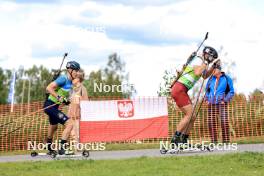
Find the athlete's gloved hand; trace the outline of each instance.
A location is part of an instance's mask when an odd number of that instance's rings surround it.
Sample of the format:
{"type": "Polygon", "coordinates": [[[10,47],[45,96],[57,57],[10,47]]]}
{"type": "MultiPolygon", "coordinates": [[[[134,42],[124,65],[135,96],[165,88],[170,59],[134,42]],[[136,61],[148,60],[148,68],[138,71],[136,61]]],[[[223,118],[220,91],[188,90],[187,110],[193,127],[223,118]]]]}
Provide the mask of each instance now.
{"type": "Polygon", "coordinates": [[[65,98],[64,98],[62,103],[66,105],[69,105],[70,103],[69,99],[65,98]]]}
{"type": "Polygon", "coordinates": [[[66,98],[61,96],[57,96],[57,100],[61,103],[66,104],[64,105],[69,105],[70,103],[70,101],[66,98]]]}
{"type": "Polygon", "coordinates": [[[196,52],[193,52],[189,57],[187,60],[187,64],[191,64],[190,63],[194,58],[197,54],[196,52]]]}

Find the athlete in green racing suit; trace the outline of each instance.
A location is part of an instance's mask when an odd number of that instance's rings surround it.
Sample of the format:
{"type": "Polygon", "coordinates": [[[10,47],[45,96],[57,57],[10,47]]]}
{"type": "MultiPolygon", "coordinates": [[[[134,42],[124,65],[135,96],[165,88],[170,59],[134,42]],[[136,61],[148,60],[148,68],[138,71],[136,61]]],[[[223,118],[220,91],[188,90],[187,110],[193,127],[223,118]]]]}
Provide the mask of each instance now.
{"type": "Polygon", "coordinates": [[[61,140],[60,143],[59,154],[61,155],[65,153],[65,149],[64,147],[67,142],[71,129],[71,125],[68,125],[69,121],[67,120],[69,119],[60,109],[59,111],[59,107],[62,103],[67,105],[70,103],[67,99],[69,95],[69,93],[72,88],[72,80],[76,78],[77,74],[80,69],[80,64],[74,61],[71,61],[66,64],[67,73],[66,75],[62,75],[60,76],[54,81],[49,84],[46,89],[49,94],[48,98],[47,99],[44,104],[45,113],[49,116],[49,120],[50,124],[48,128],[47,145],[48,150],[49,150],[48,154],[50,154],[54,151],[52,147],[52,142],[53,136],[58,127],[59,123],[66,126],[62,134],[61,140]]]}

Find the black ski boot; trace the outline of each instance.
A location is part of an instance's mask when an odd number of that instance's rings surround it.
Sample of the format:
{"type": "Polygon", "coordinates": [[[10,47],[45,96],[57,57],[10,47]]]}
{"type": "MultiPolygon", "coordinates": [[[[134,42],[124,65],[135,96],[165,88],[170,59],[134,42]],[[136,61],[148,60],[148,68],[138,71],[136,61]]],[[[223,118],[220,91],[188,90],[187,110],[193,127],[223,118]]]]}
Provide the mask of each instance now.
{"type": "Polygon", "coordinates": [[[189,143],[188,142],[189,135],[185,134],[182,134],[182,147],[181,145],[182,149],[190,148],[193,146],[189,143]]]}
{"type": "Polygon", "coordinates": [[[189,135],[183,134],[182,135],[182,140],[183,144],[189,143],[188,142],[189,135]]]}
{"type": "Polygon", "coordinates": [[[181,132],[176,131],[174,135],[171,140],[171,144],[176,144],[174,145],[178,147],[178,145],[182,143],[182,137],[181,132]]]}
{"type": "Polygon", "coordinates": [[[47,155],[53,155],[55,153],[55,149],[54,151],[51,146],[52,144],[52,138],[50,139],[51,138],[47,138],[47,151],[48,149],[47,155]]]}
{"type": "Polygon", "coordinates": [[[67,142],[66,140],[61,139],[59,148],[58,153],[60,155],[64,155],[65,153],[66,146],[67,142]]]}

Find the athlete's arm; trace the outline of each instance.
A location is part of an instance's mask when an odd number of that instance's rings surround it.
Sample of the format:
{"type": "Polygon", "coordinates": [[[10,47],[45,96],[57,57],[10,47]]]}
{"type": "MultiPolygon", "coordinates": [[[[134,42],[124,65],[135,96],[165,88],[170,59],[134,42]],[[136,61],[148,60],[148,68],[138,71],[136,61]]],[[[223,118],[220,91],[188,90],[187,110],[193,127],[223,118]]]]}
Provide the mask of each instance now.
{"type": "Polygon", "coordinates": [[[58,97],[58,95],[55,90],[58,88],[58,84],[57,86],[56,82],[52,81],[54,82],[52,82],[48,85],[46,89],[48,93],[55,97],[58,97]]]}
{"type": "MultiPolygon", "coordinates": [[[[61,86],[65,85],[66,81],[66,77],[64,76],[59,76],[57,79],[49,84],[46,89],[48,93],[49,93],[53,96],[57,98],[58,98],[58,92],[57,94],[56,89],[59,87],[63,87],[61,86]]],[[[62,96],[61,98],[63,98],[62,96]]]]}
{"type": "Polygon", "coordinates": [[[198,66],[194,66],[194,74],[197,76],[201,76],[203,72],[206,68],[206,64],[204,62],[202,65],[198,66]]]}
{"type": "Polygon", "coordinates": [[[210,75],[211,76],[214,70],[213,66],[211,66],[209,70],[205,70],[204,73],[205,74],[202,74],[203,79],[207,79],[210,75]]]}
{"type": "Polygon", "coordinates": [[[88,100],[88,97],[87,90],[83,85],[82,88],[82,93],[81,100],[88,100]]]}

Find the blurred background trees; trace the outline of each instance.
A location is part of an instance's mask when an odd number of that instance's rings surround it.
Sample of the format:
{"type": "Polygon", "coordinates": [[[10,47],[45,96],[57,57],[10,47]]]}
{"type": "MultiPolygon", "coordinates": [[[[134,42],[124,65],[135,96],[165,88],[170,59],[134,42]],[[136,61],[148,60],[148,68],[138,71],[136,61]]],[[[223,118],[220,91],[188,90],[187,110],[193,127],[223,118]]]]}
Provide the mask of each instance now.
{"type": "MultiPolygon", "coordinates": [[[[129,98],[136,91],[134,87],[128,90],[122,88],[122,93],[116,89],[114,89],[108,92],[102,91],[95,91],[94,84],[105,86],[104,85],[112,86],[113,85],[117,86],[129,83],[129,73],[125,69],[125,63],[120,57],[117,53],[112,53],[114,54],[109,55],[105,66],[97,70],[90,71],[90,72],[86,77],[84,84],[87,89],[89,97],[116,97],[129,98]]],[[[51,70],[43,66],[39,66],[33,65],[31,68],[25,69],[21,67],[16,71],[15,94],[15,103],[24,103],[36,101],[45,101],[46,88],[48,84],[52,81],[53,76],[57,70],[51,70]]],[[[4,104],[8,103],[8,96],[12,74],[12,70],[0,68],[0,104],[4,104]]],[[[63,74],[65,74],[65,69],[63,74]]]]}

